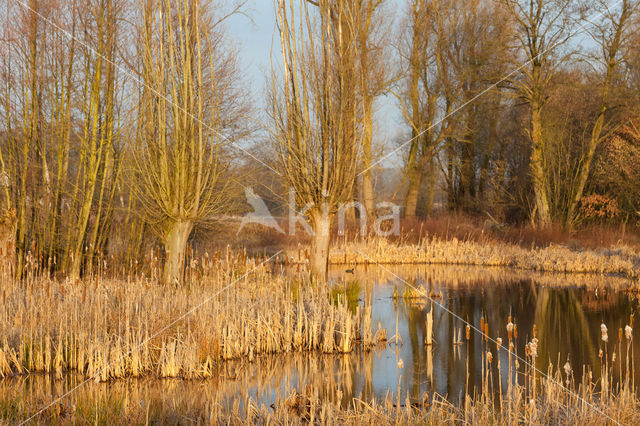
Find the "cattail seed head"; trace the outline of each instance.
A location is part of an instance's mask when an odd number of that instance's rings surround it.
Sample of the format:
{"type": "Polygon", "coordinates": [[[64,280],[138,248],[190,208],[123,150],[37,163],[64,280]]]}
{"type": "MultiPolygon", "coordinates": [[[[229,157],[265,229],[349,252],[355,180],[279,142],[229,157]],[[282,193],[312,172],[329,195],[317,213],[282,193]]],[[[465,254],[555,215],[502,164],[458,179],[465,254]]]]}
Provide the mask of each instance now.
{"type": "Polygon", "coordinates": [[[517,326],[518,325],[514,324],[513,329],[513,335],[514,339],[517,339],[518,336],[517,331],[517,326]]]}
{"type": "Polygon", "coordinates": [[[632,339],[632,327],[629,325],[628,324],[625,328],[625,336],[627,340],[631,341],[632,339]]]}
{"type": "Polygon", "coordinates": [[[499,352],[502,342],[502,340],[499,336],[496,340],[497,348],[499,352]]]}
{"type": "Polygon", "coordinates": [[[470,338],[471,332],[470,334],[471,329],[469,325],[467,325],[466,328],[466,340],[469,341],[470,339],[470,338]]]}
{"type": "Polygon", "coordinates": [[[490,365],[492,362],[493,356],[491,352],[489,350],[487,353],[487,360],[490,365]]]}
{"type": "Polygon", "coordinates": [[[534,324],[533,327],[533,338],[536,338],[537,336],[537,325],[534,324]]]}
{"type": "Polygon", "coordinates": [[[620,326],[618,334],[619,339],[620,343],[623,339],[623,330],[620,326]]]}
{"type": "Polygon", "coordinates": [[[507,325],[506,328],[507,330],[508,340],[511,340],[513,336],[513,333],[514,325],[510,320],[507,325]]]}
{"type": "Polygon", "coordinates": [[[480,324],[480,328],[483,333],[484,333],[484,328],[485,322],[484,317],[481,317],[480,324]]]}
{"type": "Polygon", "coordinates": [[[567,361],[564,366],[564,370],[566,375],[569,376],[571,372],[571,366],[569,362],[570,361],[567,361]]]}
{"type": "Polygon", "coordinates": [[[603,356],[603,351],[601,348],[599,351],[598,357],[599,355],[599,358],[602,358],[603,356]]]}

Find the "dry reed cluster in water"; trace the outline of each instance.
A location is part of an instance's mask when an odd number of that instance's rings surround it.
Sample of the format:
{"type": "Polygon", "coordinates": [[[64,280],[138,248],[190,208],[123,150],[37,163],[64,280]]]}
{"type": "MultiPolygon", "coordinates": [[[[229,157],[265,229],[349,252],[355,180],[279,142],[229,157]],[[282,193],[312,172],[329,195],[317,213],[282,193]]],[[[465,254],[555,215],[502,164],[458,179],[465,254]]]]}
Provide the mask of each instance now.
{"type": "Polygon", "coordinates": [[[345,299],[332,297],[326,286],[314,285],[308,281],[299,281],[271,272],[271,266],[252,259],[220,256],[204,261],[187,285],[179,287],[164,286],[155,280],[142,277],[123,280],[94,276],[82,281],[57,281],[32,275],[20,282],[6,278],[2,280],[0,302],[0,376],[7,376],[38,372],[53,373],[58,376],[72,370],[97,380],[150,375],[161,377],[203,378],[213,376],[216,365],[222,361],[244,357],[252,360],[257,354],[299,351],[348,352],[358,345],[366,347],[373,343],[370,308],[349,310],[345,299]]]}

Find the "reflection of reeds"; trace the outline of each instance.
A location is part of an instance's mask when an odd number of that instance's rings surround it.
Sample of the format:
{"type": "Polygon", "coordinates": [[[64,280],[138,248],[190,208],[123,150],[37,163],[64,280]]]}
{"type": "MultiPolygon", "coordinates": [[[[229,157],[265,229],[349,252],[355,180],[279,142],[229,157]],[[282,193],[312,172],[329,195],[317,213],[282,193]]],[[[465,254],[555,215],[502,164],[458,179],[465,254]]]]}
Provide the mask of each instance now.
{"type": "MultiPolygon", "coordinates": [[[[463,405],[455,406],[437,394],[426,395],[414,400],[397,395],[376,399],[371,395],[354,396],[350,382],[333,378],[351,374],[353,366],[342,357],[313,356],[309,360],[285,357],[266,359],[259,369],[240,369],[235,381],[129,380],[107,383],[88,383],[82,392],[73,393],[70,397],[49,407],[34,420],[40,424],[143,424],[181,424],[185,423],[208,424],[428,424],[573,424],[594,425],[615,423],[622,424],[638,424],[640,418],[639,401],[632,389],[625,385],[603,400],[585,374],[585,381],[577,388],[573,382],[564,386],[560,369],[551,367],[537,385],[539,391],[535,398],[525,398],[523,385],[515,383],[508,404],[494,404],[492,395],[481,394],[465,398],[463,405]],[[290,386],[285,372],[297,367],[298,375],[290,386]],[[280,395],[274,400],[269,396],[275,384],[281,384],[280,395]],[[338,368],[335,376],[326,372],[338,368]],[[255,391],[246,391],[255,385],[255,391]]],[[[16,423],[35,413],[53,399],[81,381],[80,377],[70,376],[64,380],[51,380],[45,375],[0,381],[0,421],[16,423]]]]}
{"type": "MultiPolygon", "coordinates": [[[[355,269],[355,275],[363,287],[367,285],[392,281],[397,281],[398,275],[410,283],[425,283],[444,284],[450,288],[460,290],[468,289],[472,290],[485,287],[487,282],[491,282],[492,286],[509,285],[519,281],[530,281],[541,287],[559,288],[566,287],[590,288],[596,290],[602,291],[602,289],[623,290],[631,288],[633,284],[631,280],[625,278],[593,274],[569,274],[554,272],[527,271],[503,267],[485,267],[469,265],[451,265],[431,264],[429,265],[387,265],[383,268],[363,265],[355,269]]],[[[336,266],[329,271],[332,279],[339,280],[344,277],[344,269],[336,266]]],[[[597,301],[599,307],[602,302],[600,297],[597,301]]],[[[429,287],[429,296],[433,289],[429,287]]],[[[398,298],[403,294],[399,293],[398,298]]]]}

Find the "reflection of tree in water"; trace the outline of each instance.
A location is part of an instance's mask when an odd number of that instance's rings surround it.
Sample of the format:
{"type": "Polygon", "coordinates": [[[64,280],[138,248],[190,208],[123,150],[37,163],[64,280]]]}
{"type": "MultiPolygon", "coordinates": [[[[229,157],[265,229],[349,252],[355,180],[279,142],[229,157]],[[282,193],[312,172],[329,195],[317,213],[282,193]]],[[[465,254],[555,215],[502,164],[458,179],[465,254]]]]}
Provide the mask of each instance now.
{"type": "Polygon", "coordinates": [[[427,309],[423,303],[413,303],[402,298],[397,298],[394,302],[394,309],[400,314],[398,318],[399,322],[404,320],[408,329],[409,341],[403,341],[404,346],[409,345],[412,359],[410,360],[402,360],[406,363],[402,372],[401,370],[403,388],[407,390],[411,398],[415,399],[419,398],[420,394],[421,385],[426,378],[424,374],[426,363],[426,355],[424,346],[425,326],[425,320],[427,309]]]}
{"type": "MultiPolygon", "coordinates": [[[[539,342],[537,368],[546,373],[549,363],[561,367],[569,356],[576,380],[580,380],[583,364],[591,366],[596,381],[599,375],[597,354],[600,342],[600,323],[605,321],[610,331],[609,354],[616,350],[617,329],[624,326],[638,304],[622,293],[599,293],[595,296],[594,289],[561,288],[556,286],[557,275],[527,277],[505,274],[498,270],[481,268],[454,270],[443,268],[402,274],[403,278],[416,286],[424,285],[428,293],[442,291],[444,298],[437,301],[479,329],[481,316],[488,324],[491,339],[502,337],[504,349],[508,347],[506,327],[510,313],[518,328],[517,354],[524,359],[524,346],[532,337],[533,324],[537,325],[539,342]]],[[[465,388],[468,359],[470,376],[469,383],[471,393],[481,385],[482,355],[486,351],[480,335],[472,331],[469,343],[464,337],[464,324],[434,304],[434,338],[436,342],[431,349],[423,344],[426,331],[425,319],[431,302],[413,303],[402,297],[403,291],[402,280],[386,276],[363,280],[367,302],[373,304],[368,282],[375,282],[376,288],[392,289],[396,285],[400,296],[397,300],[381,299],[382,303],[393,303],[391,311],[397,313],[404,345],[401,350],[405,368],[397,372],[402,378],[402,397],[409,395],[411,399],[421,399],[423,392],[437,392],[456,404],[465,388]],[[464,342],[457,356],[452,344],[453,333],[461,329],[464,342]]],[[[365,356],[360,371],[364,376],[363,395],[381,394],[380,389],[373,389],[373,379],[376,375],[371,358],[365,356]]],[[[488,348],[495,357],[499,355],[502,369],[502,389],[507,390],[508,352],[503,350],[497,355],[495,343],[490,342],[488,348]]],[[[383,325],[392,337],[395,332],[395,315],[389,311],[383,325]]],[[[497,362],[493,361],[494,390],[498,390],[497,362]]],[[[396,390],[392,380],[385,382],[386,388],[396,390]]],[[[574,278],[577,284],[587,281],[590,277],[574,278]]],[[[382,294],[390,294],[393,290],[385,290],[382,294]]],[[[640,338],[633,342],[640,347],[640,338]]],[[[618,375],[618,370],[614,369],[613,376],[618,375]]],[[[522,360],[519,369],[524,367],[522,360]]]]}
{"type": "Polygon", "coordinates": [[[543,288],[539,288],[537,292],[537,299],[534,319],[538,332],[538,358],[535,366],[545,372],[550,363],[558,366],[558,355],[561,366],[569,358],[576,371],[583,365],[590,365],[595,371],[597,349],[592,339],[589,325],[578,296],[575,291],[543,288]]]}

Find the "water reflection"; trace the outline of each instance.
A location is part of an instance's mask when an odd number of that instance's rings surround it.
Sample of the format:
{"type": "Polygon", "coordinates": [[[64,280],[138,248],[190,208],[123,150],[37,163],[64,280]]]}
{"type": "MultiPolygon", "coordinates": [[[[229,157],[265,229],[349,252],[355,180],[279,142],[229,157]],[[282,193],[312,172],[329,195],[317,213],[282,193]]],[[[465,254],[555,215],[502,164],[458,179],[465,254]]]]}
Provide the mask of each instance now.
{"type": "MultiPolygon", "coordinates": [[[[600,325],[603,321],[610,329],[610,354],[617,342],[617,329],[625,326],[638,307],[637,300],[624,294],[598,289],[604,283],[598,277],[545,274],[531,275],[496,269],[441,267],[397,268],[390,273],[386,269],[364,268],[355,271],[360,282],[368,282],[361,303],[366,304],[370,299],[373,306],[373,324],[381,323],[392,337],[397,330],[400,339],[397,348],[393,337],[390,345],[373,358],[373,396],[382,397],[389,391],[418,400],[426,393],[436,392],[455,402],[461,401],[467,387],[471,393],[482,384],[482,356],[488,348],[496,356],[495,344],[486,347],[477,334],[472,333],[470,341],[466,342],[464,324],[449,313],[453,313],[479,327],[482,317],[488,324],[491,338],[502,337],[506,348],[506,325],[511,314],[518,327],[519,334],[515,344],[518,355],[524,358],[524,346],[531,340],[534,323],[537,327],[539,341],[536,368],[546,373],[550,362],[557,367],[569,360],[574,369],[575,379],[580,382],[583,364],[592,368],[594,381],[598,381],[600,372],[598,352],[603,343],[600,339],[600,325]],[[442,299],[433,307],[434,325],[433,330],[434,346],[425,346],[427,312],[432,308],[430,303],[393,297],[395,288],[397,294],[403,294],[405,285],[395,275],[436,295],[442,294],[442,299]],[[464,345],[453,345],[460,335],[464,345]],[[400,358],[404,367],[398,368],[400,358]]],[[[499,354],[502,367],[502,389],[507,390],[508,353],[503,349],[499,354]]],[[[340,280],[340,271],[334,271],[334,278],[340,280]]],[[[498,378],[495,362],[493,376],[498,378]]],[[[613,380],[620,378],[617,370],[613,380]]]]}
{"type": "MultiPolygon", "coordinates": [[[[610,330],[609,351],[627,352],[617,348],[618,330],[628,323],[629,315],[638,311],[638,300],[622,293],[602,290],[603,278],[597,277],[544,274],[531,275],[507,270],[466,267],[397,267],[391,273],[385,268],[357,267],[354,274],[346,274],[343,267],[334,269],[330,274],[338,286],[333,297],[343,295],[362,309],[371,309],[374,333],[378,325],[387,329],[388,345],[366,352],[358,351],[345,355],[310,354],[260,357],[256,362],[237,361],[223,364],[217,379],[193,382],[174,380],[117,381],[109,384],[89,384],[84,392],[125,393],[130,401],[140,397],[150,387],[162,389],[157,398],[167,398],[172,392],[189,396],[192,405],[201,399],[228,407],[241,406],[249,397],[269,406],[276,398],[296,391],[349,405],[354,397],[367,401],[390,394],[417,401],[435,392],[458,403],[468,390],[472,394],[482,383],[482,355],[488,349],[499,358],[503,367],[501,381],[503,390],[507,389],[508,354],[503,349],[498,356],[494,344],[485,345],[479,335],[472,333],[470,340],[466,340],[464,323],[450,314],[449,310],[479,328],[482,317],[488,324],[490,337],[501,337],[506,348],[506,326],[510,314],[519,328],[516,349],[521,357],[536,323],[539,342],[536,367],[545,372],[550,362],[561,367],[569,359],[579,382],[583,364],[592,367],[594,381],[598,380],[600,372],[598,352],[604,344],[600,338],[600,325],[603,321],[610,330]],[[395,275],[436,295],[444,308],[423,299],[403,297],[406,287],[395,275]],[[424,345],[427,334],[427,314],[433,314],[433,345],[424,345]],[[453,345],[460,338],[464,344],[453,345]]],[[[36,376],[31,378],[6,379],[0,383],[0,394],[48,400],[74,386],[79,381],[71,376],[58,381],[50,377],[36,376]]],[[[619,379],[619,370],[614,368],[614,381],[619,379]]],[[[495,361],[493,377],[498,378],[495,361]]],[[[632,353],[640,354],[637,346],[632,353]]]]}

